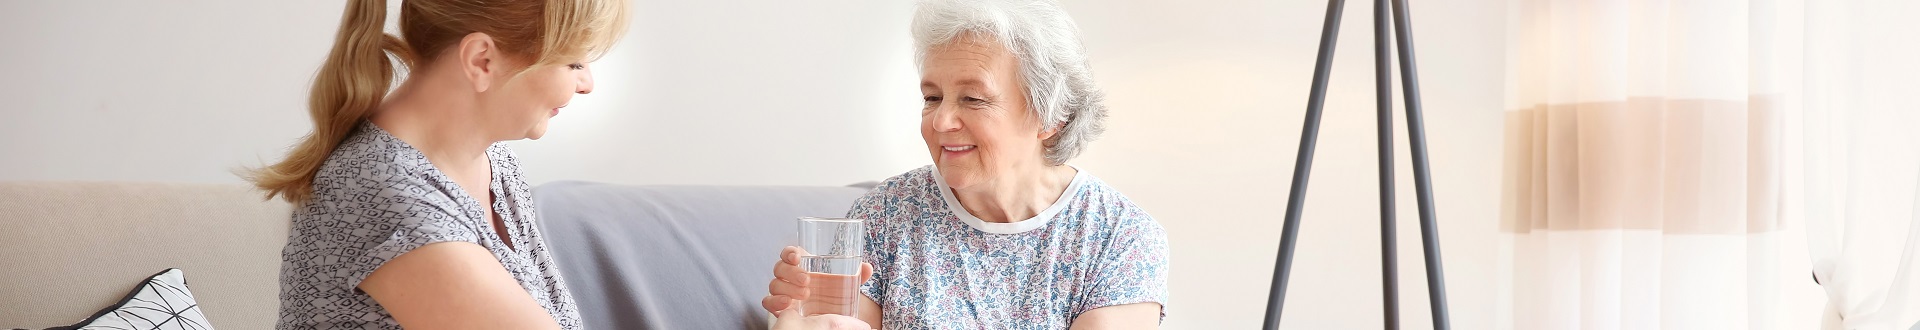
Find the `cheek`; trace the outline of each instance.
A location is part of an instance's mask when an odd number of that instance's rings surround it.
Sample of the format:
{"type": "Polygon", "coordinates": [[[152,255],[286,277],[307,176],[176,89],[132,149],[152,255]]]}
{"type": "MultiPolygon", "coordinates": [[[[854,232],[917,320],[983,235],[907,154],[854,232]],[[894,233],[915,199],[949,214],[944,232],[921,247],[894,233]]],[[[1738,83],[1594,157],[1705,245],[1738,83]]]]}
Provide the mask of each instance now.
{"type": "Polygon", "coordinates": [[[575,73],[569,72],[557,76],[552,86],[553,92],[569,98],[577,93],[582,85],[578,76],[575,73]]]}
{"type": "Polygon", "coordinates": [[[544,110],[560,106],[569,101],[575,86],[570,79],[571,73],[564,71],[548,71],[540,73],[538,77],[530,77],[525,95],[530,103],[537,103],[533,106],[544,110]]]}
{"type": "Polygon", "coordinates": [[[567,80],[563,79],[556,79],[547,83],[543,90],[547,99],[559,103],[551,105],[556,107],[569,101],[574,94],[574,84],[567,80]]]}
{"type": "Polygon", "coordinates": [[[919,127],[919,131],[923,138],[930,144],[934,143],[934,138],[935,134],[932,121],[932,117],[927,115],[923,115],[922,120],[919,127]]]}
{"type": "Polygon", "coordinates": [[[983,160],[995,164],[1005,165],[1017,162],[1028,155],[1039,152],[1039,142],[1036,135],[1030,133],[1029,128],[1023,122],[1006,118],[992,118],[990,123],[984,123],[976,127],[972,132],[976,143],[980,144],[983,151],[983,160]]]}
{"type": "Polygon", "coordinates": [[[935,147],[938,142],[938,137],[942,134],[937,131],[936,124],[937,119],[932,111],[923,111],[919,128],[923,139],[930,147],[935,147]]]}

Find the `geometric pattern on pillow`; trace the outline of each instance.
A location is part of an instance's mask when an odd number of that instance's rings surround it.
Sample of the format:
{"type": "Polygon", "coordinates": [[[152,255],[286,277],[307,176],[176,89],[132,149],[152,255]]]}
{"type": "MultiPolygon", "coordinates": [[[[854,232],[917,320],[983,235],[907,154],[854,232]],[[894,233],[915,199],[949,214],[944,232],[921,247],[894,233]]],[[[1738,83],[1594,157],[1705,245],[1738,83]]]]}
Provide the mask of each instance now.
{"type": "Polygon", "coordinates": [[[81,323],[72,326],[47,329],[79,330],[212,330],[211,325],[206,319],[186,284],[183,271],[179,269],[168,269],[150,277],[126,296],[120,303],[103,309],[81,323]]]}

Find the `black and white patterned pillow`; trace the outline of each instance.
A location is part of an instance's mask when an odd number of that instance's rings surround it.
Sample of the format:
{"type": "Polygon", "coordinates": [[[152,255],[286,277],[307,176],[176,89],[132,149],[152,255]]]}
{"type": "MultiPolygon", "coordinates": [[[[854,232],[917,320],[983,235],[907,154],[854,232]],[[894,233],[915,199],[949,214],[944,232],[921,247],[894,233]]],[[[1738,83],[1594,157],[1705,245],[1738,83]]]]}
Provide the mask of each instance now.
{"type": "Polygon", "coordinates": [[[168,269],[149,278],[131,292],[119,303],[103,309],[76,325],[50,328],[46,330],[157,330],[161,329],[208,330],[212,329],[187,286],[181,269],[168,269]]]}

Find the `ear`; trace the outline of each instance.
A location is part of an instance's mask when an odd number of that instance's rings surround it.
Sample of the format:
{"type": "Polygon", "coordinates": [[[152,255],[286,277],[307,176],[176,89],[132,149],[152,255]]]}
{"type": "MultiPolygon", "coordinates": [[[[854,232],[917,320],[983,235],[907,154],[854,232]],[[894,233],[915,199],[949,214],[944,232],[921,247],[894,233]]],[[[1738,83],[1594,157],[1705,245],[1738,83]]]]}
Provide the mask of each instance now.
{"type": "Polygon", "coordinates": [[[1039,132],[1038,138],[1042,141],[1048,140],[1056,135],[1066,123],[1062,123],[1061,125],[1050,127],[1039,132]]]}
{"type": "Polygon", "coordinates": [[[502,69],[499,65],[504,63],[503,59],[490,35],[475,32],[462,38],[456,48],[458,65],[476,93],[488,91],[494,82],[493,74],[502,69]]]}

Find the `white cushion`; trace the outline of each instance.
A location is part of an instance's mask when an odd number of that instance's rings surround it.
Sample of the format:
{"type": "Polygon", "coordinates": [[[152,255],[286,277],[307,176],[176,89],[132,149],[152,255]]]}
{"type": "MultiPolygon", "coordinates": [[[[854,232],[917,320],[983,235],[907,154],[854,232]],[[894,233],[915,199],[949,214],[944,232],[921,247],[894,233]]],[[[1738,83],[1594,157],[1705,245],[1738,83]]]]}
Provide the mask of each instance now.
{"type": "Polygon", "coordinates": [[[104,309],[72,328],[79,330],[209,330],[214,329],[206,318],[188,287],[182,270],[168,269],[147,279],[118,304],[104,309]]]}

